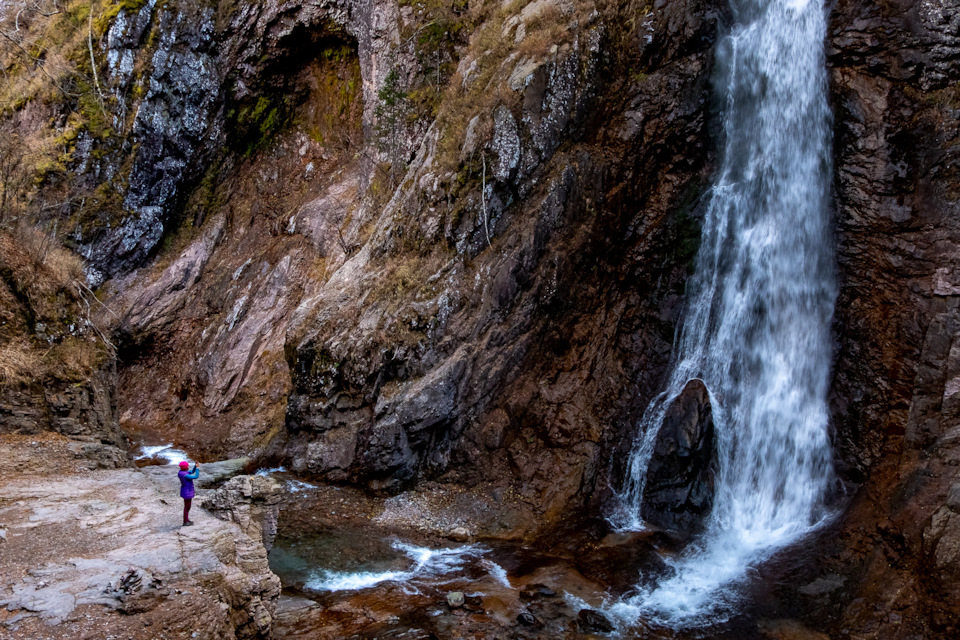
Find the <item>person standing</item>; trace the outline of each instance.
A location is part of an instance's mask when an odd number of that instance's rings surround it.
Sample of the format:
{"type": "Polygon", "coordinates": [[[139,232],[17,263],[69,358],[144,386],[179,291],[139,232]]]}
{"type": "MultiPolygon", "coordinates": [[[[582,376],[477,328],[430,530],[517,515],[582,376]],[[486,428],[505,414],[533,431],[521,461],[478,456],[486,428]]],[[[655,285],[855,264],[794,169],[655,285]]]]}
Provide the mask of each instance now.
{"type": "Polygon", "coordinates": [[[182,461],[178,464],[180,469],[178,476],[181,485],[180,494],[184,501],[183,520],[183,526],[191,526],[195,523],[189,520],[189,513],[191,506],[192,500],[195,495],[193,480],[197,479],[199,475],[198,465],[194,464],[193,471],[188,471],[189,465],[187,461],[182,461]]]}

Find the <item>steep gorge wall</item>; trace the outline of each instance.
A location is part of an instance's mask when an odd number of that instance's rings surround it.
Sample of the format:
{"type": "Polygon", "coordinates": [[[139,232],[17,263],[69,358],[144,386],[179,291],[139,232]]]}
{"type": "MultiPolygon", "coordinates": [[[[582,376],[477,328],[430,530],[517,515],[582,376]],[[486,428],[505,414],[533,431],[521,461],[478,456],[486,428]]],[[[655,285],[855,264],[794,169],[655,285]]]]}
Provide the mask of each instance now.
{"type": "MultiPolygon", "coordinates": [[[[413,43],[417,6],[382,2],[236,4],[218,9],[146,3],[117,15],[103,43],[113,89],[119,93],[129,145],[79,156],[82,180],[122,184],[125,216],[88,219],[77,242],[110,295],[102,320],[118,337],[121,422],[129,429],[176,439],[207,456],[253,452],[287,459],[298,472],[390,491],[426,478],[512,484],[546,521],[585,503],[598,512],[619,476],[618,454],[651,396],[659,390],[697,237],[697,207],[710,177],[710,53],[725,7],[698,1],[592,5],[541,1],[478,17],[475,38],[459,41],[442,74],[454,87],[431,113],[388,133],[381,127],[390,69],[401,69],[401,82],[429,74],[413,43]],[[341,124],[356,128],[363,144],[341,146],[312,138],[301,124],[273,129],[257,115],[239,126],[237,114],[288,108],[296,115],[325,95],[310,67],[333,40],[355,53],[334,73],[345,79],[360,68],[359,105],[341,124]],[[286,106],[259,101],[289,91],[297,98],[286,106]],[[376,167],[391,160],[403,170],[376,167]]],[[[835,442],[850,509],[826,539],[814,586],[795,596],[799,607],[855,637],[935,637],[956,628],[960,597],[957,415],[957,267],[960,8],[954,0],[902,3],[841,0],[832,9],[828,51],[836,129],[836,219],[841,291],[832,400],[835,442]]]]}
{"type": "MultiPolygon", "coordinates": [[[[400,145],[410,149],[412,161],[384,202],[385,173],[367,162],[383,150],[384,58],[410,76],[418,73],[413,54],[394,51],[400,31],[417,24],[403,11],[381,7],[372,32],[394,35],[372,48],[359,36],[358,59],[364,81],[362,122],[369,143],[359,162],[293,128],[236,165],[218,194],[224,204],[206,214],[201,230],[173,260],[112,281],[109,286],[121,344],[120,410],[125,428],[159,438],[172,438],[208,457],[255,452],[289,459],[300,472],[392,490],[450,471],[449,480],[514,484],[528,502],[549,517],[605,493],[611,452],[627,440],[637,414],[658,387],[681,304],[682,288],[698,237],[696,208],[707,183],[710,52],[722,11],[707,3],[605,6],[539,2],[483,17],[472,42],[464,46],[436,123],[418,139],[417,124],[401,132],[400,145]]],[[[257,24],[280,22],[289,33],[317,27],[292,4],[279,14],[268,12],[257,24]]],[[[221,51],[239,47],[228,30],[221,51]]],[[[304,105],[319,98],[307,89],[304,105]]],[[[367,15],[350,6],[351,19],[367,15]]],[[[264,36],[252,42],[283,42],[264,36]]]]}
{"type": "Polygon", "coordinates": [[[824,534],[820,577],[790,597],[820,620],[833,620],[832,632],[853,638],[950,637],[958,627],[960,576],[955,550],[958,537],[956,492],[958,449],[957,378],[957,265],[960,234],[960,175],[956,164],[960,150],[960,6],[953,0],[913,2],[870,2],[840,0],[832,10],[827,49],[836,125],[835,150],[836,216],[840,288],[836,325],[838,348],[832,392],[835,444],[847,495],[838,502],[847,508],[835,527],[824,534]]]}
{"type": "MultiPolygon", "coordinates": [[[[486,82],[502,96],[491,112],[474,111],[470,120],[493,131],[485,141],[454,140],[462,161],[451,168],[443,156],[446,132],[439,124],[428,134],[400,188],[379,217],[372,238],[319,291],[304,298],[292,320],[287,341],[294,377],[285,437],[277,445],[299,471],[395,490],[413,480],[438,476],[468,484],[487,482],[511,485],[548,520],[586,500],[608,475],[608,456],[656,388],[667,358],[696,224],[689,219],[702,188],[710,147],[706,136],[709,54],[719,14],[707,5],[679,3],[649,11],[644,27],[619,46],[640,46],[635,75],[620,74],[621,50],[611,55],[611,16],[573,7],[588,18],[570,27],[570,40],[530,58],[509,52],[486,82]]],[[[470,69],[478,59],[467,52],[460,67],[470,69]]],[[[513,36],[508,17],[502,32],[513,36]]]]}

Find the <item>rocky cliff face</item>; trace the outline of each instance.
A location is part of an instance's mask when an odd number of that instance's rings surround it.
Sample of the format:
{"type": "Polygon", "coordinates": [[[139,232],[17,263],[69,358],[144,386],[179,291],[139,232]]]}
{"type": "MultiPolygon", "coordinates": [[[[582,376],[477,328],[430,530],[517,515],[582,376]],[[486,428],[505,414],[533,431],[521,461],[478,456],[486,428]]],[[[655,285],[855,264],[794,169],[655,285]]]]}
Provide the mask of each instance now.
{"type": "Polygon", "coordinates": [[[833,386],[835,441],[852,501],[831,537],[832,554],[822,575],[799,598],[836,614],[836,632],[858,638],[948,637],[956,630],[960,588],[953,550],[957,537],[954,487],[958,457],[956,426],[957,243],[960,238],[957,165],[960,106],[960,5],[950,0],[910,3],[866,3],[853,0],[838,2],[832,12],[828,51],[836,125],[835,179],[838,255],[841,288],[837,321],[838,349],[833,386]]]}
{"type": "Polygon", "coordinates": [[[114,409],[115,372],[99,371],[81,383],[50,380],[44,380],[13,386],[0,386],[0,434],[19,434],[28,435],[51,432],[67,436],[82,446],[84,458],[88,460],[92,469],[121,467],[129,464],[125,439],[119,428],[114,409]]]}
{"type": "Polygon", "coordinates": [[[55,434],[71,439],[91,469],[125,466],[129,463],[125,438],[116,420],[116,362],[112,358],[110,342],[90,316],[91,295],[83,282],[79,261],[43,234],[27,227],[19,227],[9,230],[0,226],[0,436],[28,436],[55,434]]]}
{"type": "Polygon", "coordinates": [[[161,239],[182,221],[183,209],[191,190],[197,186],[206,167],[225,158],[221,148],[247,144],[247,150],[278,132],[280,122],[289,117],[302,89],[298,76],[312,59],[311,49],[322,56],[331,40],[358,51],[364,64],[363,95],[369,118],[386,73],[383,69],[396,57],[395,24],[379,25],[383,9],[390,10],[395,23],[397,6],[386,3],[361,2],[341,3],[226,3],[214,7],[188,2],[158,5],[151,0],[121,7],[103,40],[108,66],[107,78],[125,117],[127,108],[134,114],[122,130],[124,143],[104,165],[108,175],[95,177],[110,180],[121,162],[126,162],[120,220],[101,220],[94,233],[80,238],[78,244],[89,261],[88,276],[96,284],[141,266],[156,250],[161,239]]]}
{"type": "Polygon", "coordinates": [[[615,16],[558,4],[562,24],[570,20],[566,43],[524,55],[524,37],[514,29],[537,4],[490,27],[517,43],[471,77],[485,52],[469,50],[461,60],[454,94],[496,89],[500,104],[486,113],[468,113],[464,139],[445,140],[442,119],[427,134],[402,185],[376,220],[372,238],[317,291],[304,297],[293,317],[286,344],[295,380],[281,450],[299,470],[339,480],[358,479],[375,488],[398,488],[414,479],[449,473],[448,478],[470,483],[510,478],[547,519],[588,497],[606,472],[606,457],[655,388],[667,356],[696,225],[690,221],[708,160],[706,72],[718,15],[707,5],[671,5],[648,12],[644,28],[627,34],[638,71],[627,78],[613,69],[624,61],[610,51],[615,16]],[[443,147],[452,144],[460,160],[451,166],[443,147]],[[470,132],[487,130],[486,140],[470,132]]]}
{"type": "Polygon", "coordinates": [[[328,38],[333,19],[354,39],[363,88],[356,126],[368,137],[360,162],[349,160],[354,151],[316,140],[297,120],[327,98],[312,79],[296,76],[283,82],[304,92],[293,127],[247,160],[234,159],[201,230],[172,261],[112,282],[111,306],[120,345],[120,419],[127,430],[172,437],[204,456],[257,453],[288,458],[298,472],[390,490],[451,471],[451,481],[514,483],[532,505],[550,517],[584,501],[609,480],[608,458],[632,431],[634,417],[657,388],[681,304],[682,287],[697,243],[697,203],[707,183],[710,52],[721,11],[709,4],[617,7],[542,2],[472,15],[474,32],[438,70],[451,84],[440,96],[438,117],[428,130],[416,120],[398,132],[385,127],[391,99],[403,106],[410,122],[414,92],[396,90],[384,61],[414,80],[424,73],[423,51],[407,44],[422,22],[389,3],[335,10],[290,6],[245,10],[212,35],[221,60],[261,60],[242,69],[244,87],[268,83],[271,60],[305,64],[302,46],[328,38]],[[644,17],[624,28],[624,12],[644,17]],[[371,164],[377,158],[393,161],[394,167],[371,164]]]}
{"type": "MultiPolygon", "coordinates": [[[[711,172],[710,50],[724,19],[724,4],[697,0],[617,3],[549,0],[469,6],[377,1],[194,4],[126,2],[105,25],[96,44],[115,133],[103,138],[70,129],[68,115],[35,100],[20,109],[17,123],[42,128],[52,118],[64,140],[74,133],[70,183],[90,190],[97,207],[60,203],[71,243],[88,258],[88,275],[107,295],[94,320],[116,344],[118,416],[126,431],[176,440],[202,457],[248,454],[285,459],[299,473],[391,492],[429,478],[478,486],[511,485],[542,526],[581,507],[601,513],[639,415],[660,386],[698,236],[698,206],[711,172]]],[[[844,514],[823,541],[825,552],[799,590],[783,588],[801,612],[850,637],[932,637],[954,632],[960,607],[957,405],[958,188],[960,6],[953,0],[906,3],[841,0],[832,8],[828,50],[835,121],[835,199],[840,286],[832,408],[844,514]]],[[[109,379],[97,375],[86,386],[3,389],[3,424],[22,430],[40,426],[96,438],[119,436],[107,416],[109,379]]]]}
{"type": "Polygon", "coordinates": [[[282,491],[279,483],[270,477],[255,476],[238,476],[229,480],[220,487],[207,499],[201,501],[201,505],[220,519],[236,523],[250,539],[260,542],[268,554],[272,547],[277,531],[282,491]]]}

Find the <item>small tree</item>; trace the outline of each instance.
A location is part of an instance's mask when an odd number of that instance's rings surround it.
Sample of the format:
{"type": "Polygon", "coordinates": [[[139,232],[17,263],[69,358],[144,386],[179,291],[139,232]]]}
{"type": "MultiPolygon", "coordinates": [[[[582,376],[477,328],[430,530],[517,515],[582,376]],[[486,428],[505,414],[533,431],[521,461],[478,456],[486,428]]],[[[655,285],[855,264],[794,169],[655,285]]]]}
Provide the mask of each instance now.
{"type": "Polygon", "coordinates": [[[29,181],[25,159],[27,154],[27,149],[20,135],[7,121],[0,128],[0,226],[4,226],[18,217],[23,212],[26,190],[29,181]]]}
{"type": "Polygon", "coordinates": [[[408,94],[401,90],[399,78],[396,69],[391,69],[384,81],[383,86],[378,93],[378,102],[375,112],[380,151],[386,153],[391,166],[390,171],[392,186],[396,188],[397,180],[397,169],[404,164],[402,139],[410,109],[408,94]]]}

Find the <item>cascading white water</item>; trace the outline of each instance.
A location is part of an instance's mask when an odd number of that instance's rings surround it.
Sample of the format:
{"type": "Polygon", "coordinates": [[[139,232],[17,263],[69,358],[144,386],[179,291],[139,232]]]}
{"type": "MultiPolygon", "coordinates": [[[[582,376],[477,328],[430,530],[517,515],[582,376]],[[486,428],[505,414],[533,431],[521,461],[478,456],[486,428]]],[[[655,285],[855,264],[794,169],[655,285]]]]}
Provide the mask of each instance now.
{"type": "Polygon", "coordinates": [[[717,46],[717,89],[722,92],[724,136],[721,169],[707,206],[695,274],[690,280],[684,325],[675,347],[674,368],[665,391],[647,408],[630,462],[628,478],[615,524],[628,529],[643,528],[639,515],[646,471],[665,410],[690,378],[702,378],[710,393],[714,411],[719,466],[713,510],[700,537],[674,563],[672,576],[613,607],[612,613],[627,620],[642,616],[670,624],[693,624],[707,620],[730,603],[731,591],[752,565],[807,533],[825,518],[824,496],[832,477],[826,401],[831,356],[830,327],[836,293],[828,209],[831,140],[824,53],[825,11],[821,0],[731,0],[736,24],[717,46]]]}

